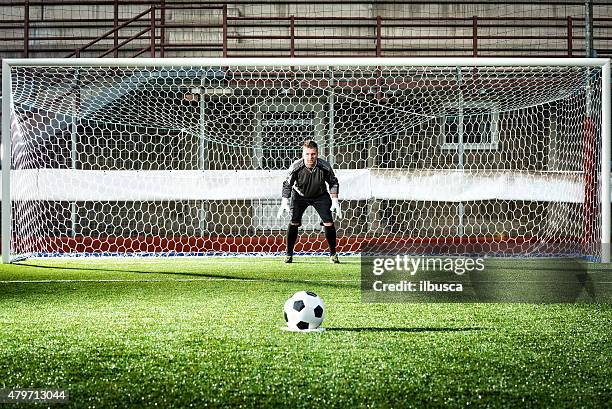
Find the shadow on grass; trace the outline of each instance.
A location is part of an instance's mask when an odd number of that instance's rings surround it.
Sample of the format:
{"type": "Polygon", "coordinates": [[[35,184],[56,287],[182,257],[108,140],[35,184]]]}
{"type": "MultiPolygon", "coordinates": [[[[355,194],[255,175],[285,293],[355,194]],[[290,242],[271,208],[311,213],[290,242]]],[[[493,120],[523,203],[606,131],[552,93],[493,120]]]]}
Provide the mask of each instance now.
{"type": "Polygon", "coordinates": [[[176,277],[183,277],[209,279],[259,282],[282,283],[291,283],[296,284],[324,286],[342,288],[357,288],[361,285],[357,282],[339,282],[327,281],[309,280],[289,279],[265,277],[254,277],[235,275],[219,274],[209,273],[165,271],[151,271],[98,268],[86,267],[47,266],[24,263],[20,263],[17,265],[33,268],[87,272],[88,271],[96,272],[123,273],[150,275],[166,275],[176,277]]]}
{"type": "Polygon", "coordinates": [[[326,328],[326,331],[334,331],[357,332],[405,332],[409,333],[430,332],[451,332],[474,331],[486,330],[486,328],[475,327],[455,328],[438,327],[424,328],[386,327],[332,327],[330,328],[326,328]]]}

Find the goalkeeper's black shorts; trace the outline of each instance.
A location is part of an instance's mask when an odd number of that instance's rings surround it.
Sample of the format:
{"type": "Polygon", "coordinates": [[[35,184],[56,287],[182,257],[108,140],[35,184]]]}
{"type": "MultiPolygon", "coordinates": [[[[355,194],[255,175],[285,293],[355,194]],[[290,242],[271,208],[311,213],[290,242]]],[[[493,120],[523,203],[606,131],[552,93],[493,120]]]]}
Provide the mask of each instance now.
{"type": "Polygon", "coordinates": [[[319,196],[310,198],[304,197],[294,191],[292,192],[291,215],[291,222],[301,225],[303,215],[308,206],[313,206],[321,218],[324,223],[329,223],[334,222],[330,208],[332,203],[330,195],[327,192],[319,196]]]}

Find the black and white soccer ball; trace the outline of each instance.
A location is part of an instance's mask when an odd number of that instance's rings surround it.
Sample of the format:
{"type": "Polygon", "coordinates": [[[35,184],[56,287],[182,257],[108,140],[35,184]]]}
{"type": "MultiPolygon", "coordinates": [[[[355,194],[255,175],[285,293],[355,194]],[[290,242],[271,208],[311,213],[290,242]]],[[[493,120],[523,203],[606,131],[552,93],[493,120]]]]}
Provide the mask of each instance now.
{"type": "Polygon", "coordinates": [[[296,293],[285,302],[284,309],[284,317],[289,329],[294,330],[301,330],[301,331],[318,329],[323,321],[325,316],[325,307],[323,301],[318,295],[313,292],[307,291],[301,291],[296,293]]]}

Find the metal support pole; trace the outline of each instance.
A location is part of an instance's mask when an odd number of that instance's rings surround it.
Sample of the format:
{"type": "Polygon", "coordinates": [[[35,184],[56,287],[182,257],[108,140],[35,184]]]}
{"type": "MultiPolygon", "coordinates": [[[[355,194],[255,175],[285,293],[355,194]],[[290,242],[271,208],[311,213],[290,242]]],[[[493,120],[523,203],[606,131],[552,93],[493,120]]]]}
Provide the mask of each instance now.
{"type": "MultiPolygon", "coordinates": [[[[199,122],[198,148],[199,157],[198,155],[199,169],[203,171],[208,169],[208,149],[206,137],[206,103],[204,89],[202,88],[199,93],[200,121],[199,122]]],[[[199,211],[199,227],[201,236],[206,236],[206,216],[207,210],[206,202],[202,200],[199,211]]]]}
{"type": "Polygon", "coordinates": [[[291,14],[290,19],[290,56],[291,58],[295,58],[295,16],[291,14]]]}
{"type": "Polygon", "coordinates": [[[593,9],[592,0],[586,0],[585,3],[585,57],[589,58],[593,57],[594,53],[593,44],[593,9]]]}
{"type": "Polygon", "coordinates": [[[473,57],[477,57],[478,55],[478,22],[477,17],[478,16],[474,15],[472,21],[472,37],[473,57]]]}
{"type": "MultiPolygon", "coordinates": [[[[71,123],[71,169],[76,171],[78,162],[77,149],[78,139],[77,141],[79,116],[81,101],[80,78],[80,70],[77,68],[75,75],[76,88],[74,99],[74,110],[71,123]]],[[[71,234],[73,238],[76,237],[77,213],[76,202],[74,201],[70,203],[71,213],[71,234]]]]}
{"type": "Polygon", "coordinates": [[[568,52],[567,56],[572,58],[573,50],[573,20],[571,16],[567,16],[567,46],[568,52]]]}
{"type": "Polygon", "coordinates": [[[223,7],[223,29],[222,27],[223,33],[223,56],[224,58],[228,57],[228,13],[227,4],[224,4],[223,7]]]}
{"type": "MultiPolygon", "coordinates": [[[[114,23],[113,28],[116,29],[119,25],[119,0],[114,0],[113,15],[114,13],[114,23]]],[[[113,42],[115,50],[113,53],[114,58],[118,57],[119,32],[119,31],[120,30],[115,30],[113,38],[113,42]]]]}
{"type": "Polygon", "coordinates": [[[155,7],[151,6],[150,11],[150,52],[151,58],[155,58],[155,34],[156,30],[155,25],[155,7]]]}
{"type": "MultiPolygon", "coordinates": [[[[459,91],[458,94],[459,99],[458,104],[458,144],[457,148],[458,162],[458,169],[462,171],[464,170],[464,101],[462,87],[463,83],[461,67],[457,67],[457,82],[459,91]]],[[[464,221],[465,211],[463,202],[459,202],[457,212],[458,220],[457,233],[461,238],[464,234],[464,221]]]]}
{"type": "Polygon", "coordinates": [[[24,58],[28,58],[29,56],[29,29],[30,21],[29,4],[29,0],[25,0],[24,3],[24,33],[23,54],[24,58]]]}
{"type": "Polygon", "coordinates": [[[376,57],[382,57],[382,19],[380,15],[376,17],[376,57]]]}
{"type": "Polygon", "coordinates": [[[329,146],[328,161],[332,167],[335,165],[335,137],[334,133],[335,121],[335,112],[334,108],[335,100],[335,93],[334,88],[335,86],[334,71],[333,67],[329,67],[329,77],[330,75],[329,83],[328,106],[329,106],[328,125],[328,136],[329,146]]]}
{"type": "Polygon", "coordinates": [[[166,24],[165,11],[165,0],[161,0],[160,5],[160,57],[163,58],[165,57],[165,51],[166,33],[165,28],[166,24]]]}

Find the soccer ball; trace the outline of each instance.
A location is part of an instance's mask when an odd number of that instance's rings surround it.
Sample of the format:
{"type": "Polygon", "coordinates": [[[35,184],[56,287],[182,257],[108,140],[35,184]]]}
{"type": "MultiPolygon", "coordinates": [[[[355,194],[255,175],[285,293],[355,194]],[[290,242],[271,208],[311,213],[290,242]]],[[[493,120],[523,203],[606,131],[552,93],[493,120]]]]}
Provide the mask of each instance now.
{"type": "Polygon", "coordinates": [[[288,327],[292,330],[311,330],[319,328],[324,318],[325,312],[325,307],[322,299],[315,293],[308,291],[301,291],[296,293],[285,302],[284,309],[284,317],[288,327]]]}

